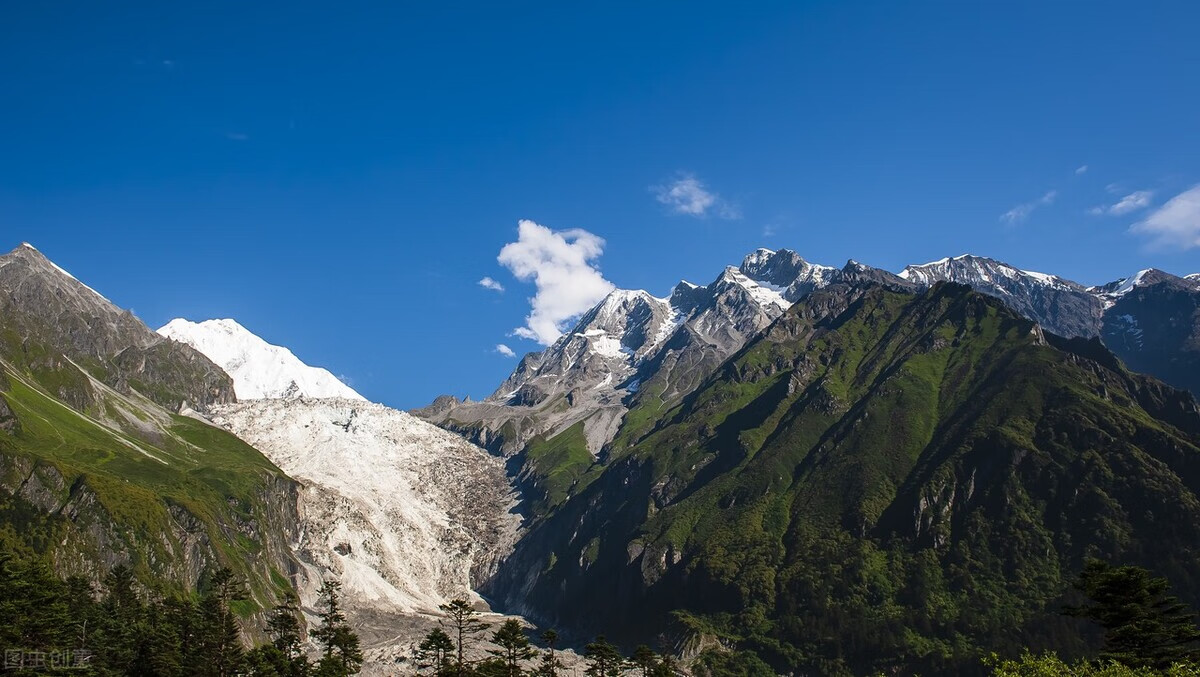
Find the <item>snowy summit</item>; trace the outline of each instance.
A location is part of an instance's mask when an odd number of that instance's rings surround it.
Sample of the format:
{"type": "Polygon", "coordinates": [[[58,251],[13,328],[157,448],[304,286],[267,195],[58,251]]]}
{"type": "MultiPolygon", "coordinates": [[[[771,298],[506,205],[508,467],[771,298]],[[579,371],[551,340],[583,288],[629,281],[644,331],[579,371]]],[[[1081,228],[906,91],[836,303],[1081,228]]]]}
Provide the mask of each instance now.
{"type": "Polygon", "coordinates": [[[197,323],[180,318],[173,320],[158,330],[159,334],[193,347],[221,367],[233,378],[236,396],[241,400],[289,398],[340,398],[363,400],[366,399],[325,369],[307,365],[286,348],[270,344],[231,319],[209,320],[197,323]]]}

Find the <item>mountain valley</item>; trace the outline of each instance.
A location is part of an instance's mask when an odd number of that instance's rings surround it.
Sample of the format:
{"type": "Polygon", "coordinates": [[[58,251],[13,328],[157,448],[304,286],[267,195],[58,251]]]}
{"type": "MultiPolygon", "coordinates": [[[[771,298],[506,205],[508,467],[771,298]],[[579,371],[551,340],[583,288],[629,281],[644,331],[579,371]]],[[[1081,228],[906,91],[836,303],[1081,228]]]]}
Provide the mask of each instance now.
{"type": "Polygon", "coordinates": [[[286,348],[269,344],[233,320],[174,320],[155,332],[25,244],[0,259],[0,544],[101,584],[105,569],[129,565],[146,589],[197,590],[217,566],[230,566],[249,583],[248,635],[262,636],[266,610],[294,591],[311,627],[322,582],[339,582],[350,619],[364,638],[370,674],[387,674],[441,618],[440,605],[461,597],[497,620],[501,613],[560,630],[573,646],[604,633],[627,647],[649,642],[689,661],[715,647],[753,654],[778,671],[806,674],[969,672],[985,652],[1034,647],[1086,655],[1096,640],[1057,612],[1070,597],[1070,582],[1090,556],[1144,565],[1168,576],[1186,602],[1200,603],[1200,409],[1200,278],[1149,270],[1095,288],[972,255],[887,272],[852,260],[839,268],[810,263],[791,250],[758,249],[702,287],[682,280],[663,298],[638,290],[613,290],[543,351],[526,355],[492,394],[480,401],[448,396],[408,413],[370,402],[327,370],[309,366],[286,348]]]}

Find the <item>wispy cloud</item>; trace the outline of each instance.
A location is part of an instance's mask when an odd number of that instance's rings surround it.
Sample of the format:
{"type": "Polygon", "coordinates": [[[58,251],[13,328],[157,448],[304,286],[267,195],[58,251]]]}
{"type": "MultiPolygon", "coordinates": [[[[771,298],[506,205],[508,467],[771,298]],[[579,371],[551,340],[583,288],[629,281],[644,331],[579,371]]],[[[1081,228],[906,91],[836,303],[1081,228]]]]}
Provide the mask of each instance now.
{"type": "Polygon", "coordinates": [[[1174,248],[1185,249],[1200,247],[1200,185],[1196,185],[1174,197],[1152,212],[1143,220],[1132,225],[1130,231],[1150,238],[1149,245],[1153,248],[1170,249],[1174,248]]]}
{"type": "Polygon", "coordinates": [[[1030,214],[1040,207],[1049,205],[1053,203],[1057,196],[1057,190],[1050,190],[1036,200],[1018,205],[1009,210],[1000,216],[1000,221],[1010,224],[1020,223],[1026,220],[1030,214]]]}
{"type": "Polygon", "coordinates": [[[521,281],[533,281],[538,291],[530,301],[531,309],[524,326],[514,330],[515,335],[549,345],[561,336],[563,325],[592,307],[615,288],[591,263],[603,253],[605,240],[583,229],[555,231],[529,220],[523,220],[519,222],[517,241],[504,245],[497,259],[521,281]]]}
{"type": "Polygon", "coordinates": [[[723,199],[720,195],[709,189],[695,174],[681,173],[674,180],[651,188],[658,202],[664,204],[673,213],[703,218],[714,215],[724,219],[737,219],[742,216],[736,206],[723,199]]]}
{"type": "Polygon", "coordinates": [[[1076,175],[1080,175],[1085,174],[1089,169],[1089,165],[1085,164],[1076,168],[1074,172],[1076,175]]]}
{"type": "Polygon", "coordinates": [[[510,358],[515,356],[515,352],[505,344],[497,344],[494,350],[501,355],[510,358]]]}
{"type": "Polygon", "coordinates": [[[503,292],[505,289],[502,284],[490,277],[485,276],[476,283],[483,288],[499,292],[503,292]]]}
{"type": "Polygon", "coordinates": [[[226,138],[233,141],[245,141],[249,140],[249,135],[239,132],[227,132],[225,135],[226,138]]]}
{"type": "Polygon", "coordinates": [[[1116,202],[1110,205],[1101,205],[1088,210],[1095,215],[1111,215],[1118,216],[1127,214],[1149,207],[1155,192],[1148,190],[1141,190],[1126,195],[1116,202]]]}

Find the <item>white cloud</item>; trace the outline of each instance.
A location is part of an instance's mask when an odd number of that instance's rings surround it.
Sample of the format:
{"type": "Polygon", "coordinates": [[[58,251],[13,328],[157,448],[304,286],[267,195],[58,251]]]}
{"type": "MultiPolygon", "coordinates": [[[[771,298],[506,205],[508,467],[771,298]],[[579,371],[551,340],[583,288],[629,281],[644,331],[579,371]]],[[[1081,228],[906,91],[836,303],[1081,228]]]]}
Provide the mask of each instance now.
{"type": "Polygon", "coordinates": [[[1021,222],[1028,218],[1031,213],[1040,207],[1052,204],[1057,196],[1057,190],[1050,190],[1037,200],[1018,205],[1001,215],[1000,220],[1006,223],[1013,224],[1021,222]]]}
{"type": "Polygon", "coordinates": [[[1188,249],[1200,247],[1200,185],[1196,185],[1174,197],[1152,212],[1143,220],[1131,226],[1130,231],[1150,237],[1150,246],[1157,248],[1175,248],[1188,249]]]}
{"type": "Polygon", "coordinates": [[[518,231],[518,240],[503,247],[497,259],[519,279],[536,283],[537,292],[530,301],[531,309],[524,326],[514,330],[515,335],[549,345],[561,335],[564,324],[592,307],[615,288],[590,262],[602,255],[605,240],[583,229],[553,231],[530,220],[520,220],[518,231]]]}
{"type": "Polygon", "coordinates": [[[476,283],[483,288],[499,292],[503,292],[504,288],[502,284],[490,277],[485,276],[476,283]]]}
{"type": "Polygon", "coordinates": [[[737,219],[741,216],[737,208],[723,199],[716,193],[708,189],[704,183],[694,175],[689,173],[681,173],[675,180],[666,184],[652,187],[657,200],[668,207],[674,213],[704,218],[713,213],[724,219],[737,219]]]}
{"type": "Polygon", "coordinates": [[[1119,216],[1143,209],[1149,206],[1154,195],[1153,191],[1145,190],[1134,192],[1124,196],[1114,204],[1107,206],[1098,206],[1091,209],[1089,212],[1095,215],[1102,215],[1106,214],[1119,216]]]}
{"type": "Polygon", "coordinates": [[[505,356],[510,358],[515,356],[515,352],[505,344],[497,344],[494,350],[501,355],[505,356]]]}
{"type": "Polygon", "coordinates": [[[1088,165],[1084,164],[1075,169],[1075,174],[1080,175],[1084,174],[1088,171],[1089,167],[1088,165]]]}

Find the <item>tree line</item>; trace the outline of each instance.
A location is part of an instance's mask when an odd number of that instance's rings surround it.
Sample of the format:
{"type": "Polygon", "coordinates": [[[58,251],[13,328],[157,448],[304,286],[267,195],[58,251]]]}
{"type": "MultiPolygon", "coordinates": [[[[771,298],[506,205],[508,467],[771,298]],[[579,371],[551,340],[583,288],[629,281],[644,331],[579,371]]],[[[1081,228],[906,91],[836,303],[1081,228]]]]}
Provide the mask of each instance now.
{"type": "MultiPolygon", "coordinates": [[[[245,646],[239,612],[250,597],[245,583],[226,567],[204,577],[198,593],[190,595],[150,595],[139,589],[131,569],[118,565],[105,577],[101,591],[81,577],[59,578],[47,563],[0,550],[0,648],[4,653],[4,675],[64,674],[127,675],[161,675],[165,677],[340,677],[358,673],[364,659],[358,637],[347,621],[337,582],[327,582],[318,590],[317,622],[308,635],[319,651],[309,657],[298,600],[291,593],[269,612],[266,629],[271,641],[251,647],[245,646]]],[[[1103,647],[1096,660],[1064,661],[1053,653],[1025,654],[1018,658],[984,657],[984,670],[996,677],[1200,677],[1200,632],[1194,611],[1171,594],[1168,581],[1142,568],[1088,561],[1075,585],[1085,603],[1065,608],[1064,614],[1094,622],[1103,633],[1103,647]]],[[[542,648],[535,647],[530,632],[515,619],[506,619],[493,630],[468,601],[457,599],[441,606],[444,620],[414,647],[407,671],[439,677],[555,677],[566,672],[554,629],[540,633],[542,648]]],[[[671,655],[657,653],[643,644],[628,655],[600,635],[582,648],[586,676],[672,677],[684,673],[671,655]]],[[[751,651],[708,650],[688,667],[698,677],[766,677],[776,672],[751,651]]]]}
{"type": "Polygon", "coordinates": [[[149,596],[140,591],[131,569],[118,565],[105,577],[101,592],[80,576],[60,579],[44,561],[17,558],[12,552],[0,551],[0,651],[4,651],[0,674],[26,675],[54,673],[102,675],[155,675],[165,677],[231,677],[238,674],[266,677],[340,677],[357,673],[363,660],[358,638],[346,621],[341,605],[339,583],[327,582],[319,590],[318,623],[309,634],[321,652],[314,662],[304,651],[303,623],[296,598],[290,594],[269,612],[267,628],[271,641],[248,649],[243,642],[241,621],[236,610],[250,597],[245,583],[226,567],[205,576],[202,594],[149,596]]]}
{"type": "MultiPolygon", "coordinates": [[[[439,607],[445,618],[441,627],[431,630],[413,650],[416,672],[437,677],[554,677],[564,673],[565,666],[557,649],[559,635],[553,628],[540,633],[540,639],[546,649],[535,648],[526,629],[516,619],[505,619],[489,637],[492,648],[479,651],[483,646],[481,635],[491,627],[480,620],[480,615],[467,600],[455,599],[439,607]],[[486,656],[472,661],[468,655],[486,656]]],[[[628,657],[603,636],[598,636],[584,647],[582,654],[586,663],[585,674],[594,677],[615,677],[626,673],[645,677],[672,677],[680,672],[673,657],[668,654],[658,654],[645,645],[640,645],[628,657]]]]}

